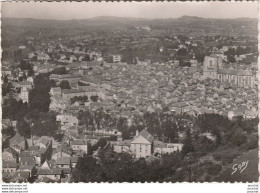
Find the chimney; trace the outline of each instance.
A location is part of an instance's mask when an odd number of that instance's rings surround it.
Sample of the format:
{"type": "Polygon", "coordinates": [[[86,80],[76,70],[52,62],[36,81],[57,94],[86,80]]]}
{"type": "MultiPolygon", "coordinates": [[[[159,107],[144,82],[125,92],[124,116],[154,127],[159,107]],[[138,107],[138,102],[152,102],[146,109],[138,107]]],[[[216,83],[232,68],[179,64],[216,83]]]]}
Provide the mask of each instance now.
{"type": "Polygon", "coordinates": [[[138,136],[139,132],[140,131],[136,130],[136,136],[138,136]]]}

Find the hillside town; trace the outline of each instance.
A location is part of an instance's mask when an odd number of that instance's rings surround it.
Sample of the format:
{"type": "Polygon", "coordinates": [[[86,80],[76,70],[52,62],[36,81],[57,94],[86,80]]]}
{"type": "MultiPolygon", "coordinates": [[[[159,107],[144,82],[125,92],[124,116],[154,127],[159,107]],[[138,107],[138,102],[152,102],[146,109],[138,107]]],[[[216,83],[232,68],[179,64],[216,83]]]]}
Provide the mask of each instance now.
{"type": "MultiPolygon", "coordinates": [[[[94,167],[105,167],[108,155],[112,161],[117,158],[116,163],[128,159],[131,164],[138,164],[142,159],[147,165],[171,159],[180,159],[179,162],[194,164],[204,164],[209,162],[218,166],[220,171],[224,170],[222,165],[228,164],[225,159],[214,157],[212,152],[223,151],[227,148],[243,146],[245,152],[256,147],[247,136],[255,138],[257,125],[254,121],[258,119],[257,36],[251,31],[242,36],[245,32],[242,27],[234,33],[228,28],[222,33],[207,30],[187,32],[185,26],[179,26],[182,32],[170,31],[155,25],[132,24],[132,26],[120,26],[114,29],[109,28],[107,32],[100,31],[61,33],[59,27],[52,30],[43,27],[29,29],[21,24],[17,26],[7,19],[3,21],[2,90],[3,99],[2,110],[2,173],[4,182],[76,182],[83,181],[76,175],[84,161],[94,159],[94,167]],[[241,135],[241,143],[226,137],[233,135],[241,135]],[[200,154],[189,155],[197,149],[200,154]],[[234,133],[227,134],[232,126],[234,133]],[[228,147],[225,140],[233,144],[228,147]],[[199,143],[194,149],[191,144],[199,143]],[[212,150],[203,150],[212,146],[212,150]],[[236,130],[240,126],[241,132],[236,130]]],[[[187,165],[178,165],[173,171],[180,174],[187,165]]],[[[190,17],[184,16],[180,21],[190,21],[190,17]]],[[[213,174],[208,178],[214,180],[213,174]]],[[[248,27],[252,26],[249,20],[248,27]]],[[[185,175],[181,180],[186,180],[185,175]]]]}

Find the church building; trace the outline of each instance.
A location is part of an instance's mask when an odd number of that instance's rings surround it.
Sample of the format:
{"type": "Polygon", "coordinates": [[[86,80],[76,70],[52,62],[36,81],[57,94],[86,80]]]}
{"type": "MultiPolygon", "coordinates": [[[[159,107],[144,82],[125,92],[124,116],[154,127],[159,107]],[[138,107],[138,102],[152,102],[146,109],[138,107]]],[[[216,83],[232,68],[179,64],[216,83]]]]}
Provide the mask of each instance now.
{"type": "Polygon", "coordinates": [[[254,76],[251,72],[247,70],[231,69],[227,69],[223,68],[222,59],[221,57],[214,54],[212,54],[208,56],[205,56],[203,64],[203,72],[202,79],[210,78],[213,79],[218,79],[222,82],[226,82],[231,84],[232,85],[243,86],[254,87],[254,76]]]}

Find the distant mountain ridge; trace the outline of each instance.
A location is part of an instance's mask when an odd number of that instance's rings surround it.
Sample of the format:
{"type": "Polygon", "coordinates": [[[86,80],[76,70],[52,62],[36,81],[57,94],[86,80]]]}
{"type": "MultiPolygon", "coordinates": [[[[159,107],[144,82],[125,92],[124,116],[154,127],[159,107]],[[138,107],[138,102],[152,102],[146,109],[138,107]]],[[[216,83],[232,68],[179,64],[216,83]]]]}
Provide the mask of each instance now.
{"type": "Polygon", "coordinates": [[[70,21],[81,20],[79,21],[88,20],[108,20],[113,21],[113,20],[117,21],[124,20],[130,20],[134,21],[141,20],[170,20],[168,19],[175,20],[206,20],[204,19],[213,20],[257,20],[257,18],[250,18],[246,17],[236,18],[207,18],[195,16],[183,15],[183,16],[176,18],[144,18],[126,17],[108,16],[100,16],[88,18],[76,19],[59,20],[57,19],[45,19],[27,18],[18,18],[2,17],[3,20],[28,20],[47,21],[70,21]]]}
{"type": "Polygon", "coordinates": [[[2,18],[2,26],[15,26],[38,27],[45,27],[52,28],[59,27],[57,28],[65,27],[69,28],[71,27],[102,26],[107,26],[111,27],[122,26],[138,26],[151,25],[164,26],[183,25],[190,26],[190,25],[194,26],[203,25],[203,26],[212,25],[212,21],[216,27],[221,26],[223,24],[228,25],[232,24],[241,25],[257,25],[257,18],[245,18],[225,19],[209,18],[205,18],[194,16],[189,16],[185,15],[178,18],[138,18],[124,17],[104,16],[82,19],[60,20],[37,19],[29,18],[2,18]]]}

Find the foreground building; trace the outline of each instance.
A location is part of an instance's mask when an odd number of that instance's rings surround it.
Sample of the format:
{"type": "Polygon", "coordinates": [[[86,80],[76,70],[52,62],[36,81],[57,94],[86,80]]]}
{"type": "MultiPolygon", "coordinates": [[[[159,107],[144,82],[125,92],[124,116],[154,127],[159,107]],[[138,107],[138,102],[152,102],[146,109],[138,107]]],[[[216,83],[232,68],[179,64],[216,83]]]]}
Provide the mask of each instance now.
{"type": "Polygon", "coordinates": [[[136,135],[132,140],[125,140],[121,141],[116,144],[113,145],[114,149],[117,153],[121,153],[126,152],[131,154],[136,158],[146,158],[154,154],[158,154],[159,155],[181,151],[182,149],[183,144],[175,143],[165,143],[154,139],[154,138],[147,130],[143,130],[139,133],[137,130],[136,135]]]}

